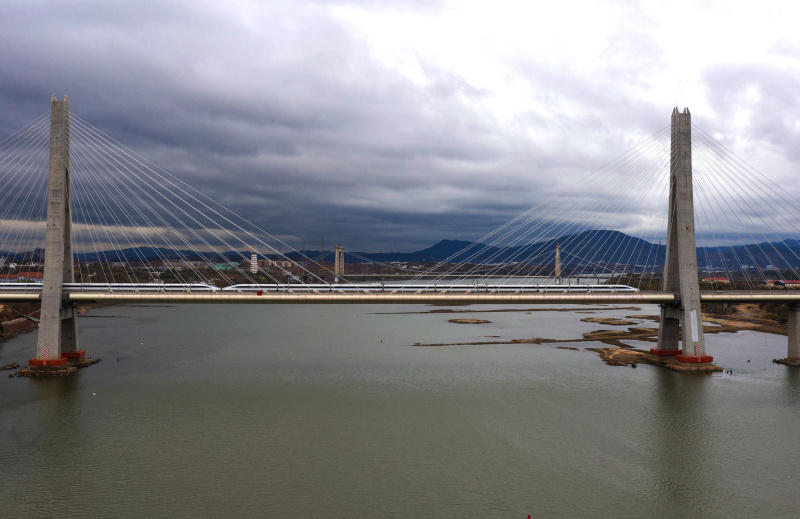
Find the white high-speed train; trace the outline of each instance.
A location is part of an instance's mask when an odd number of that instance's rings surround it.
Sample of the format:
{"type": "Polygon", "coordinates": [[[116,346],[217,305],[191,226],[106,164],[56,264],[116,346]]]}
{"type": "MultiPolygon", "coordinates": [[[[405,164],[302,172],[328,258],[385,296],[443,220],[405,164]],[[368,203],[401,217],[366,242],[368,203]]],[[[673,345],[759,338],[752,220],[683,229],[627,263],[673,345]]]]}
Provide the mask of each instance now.
{"type": "Polygon", "coordinates": [[[408,284],[354,283],[350,284],[238,284],[222,288],[222,292],[231,291],[244,293],[261,292],[371,292],[402,293],[479,293],[484,292],[495,293],[636,293],[639,289],[626,285],[534,285],[512,284],[499,285],[481,284],[408,284]]]}

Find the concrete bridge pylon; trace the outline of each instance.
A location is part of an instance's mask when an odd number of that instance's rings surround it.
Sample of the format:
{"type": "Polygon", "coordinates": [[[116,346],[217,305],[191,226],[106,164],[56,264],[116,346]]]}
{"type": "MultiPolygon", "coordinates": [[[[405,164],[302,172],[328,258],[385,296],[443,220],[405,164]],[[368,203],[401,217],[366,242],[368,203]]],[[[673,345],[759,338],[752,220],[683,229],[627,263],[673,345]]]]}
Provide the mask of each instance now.
{"type": "Polygon", "coordinates": [[[51,100],[50,146],[45,252],[40,318],[36,357],[29,361],[29,369],[66,371],[75,370],[69,365],[79,362],[85,355],[84,350],[79,350],[76,323],[76,305],[70,302],[62,284],[74,282],[74,267],[72,247],[72,227],[70,201],[70,134],[69,101],[67,95],[59,102],[54,94],[51,100]]]}
{"type": "Polygon", "coordinates": [[[336,245],[335,247],[334,268],[334,272],[335,276],[344,276],[344,246],[336,245]]]}
{"type": "Polygon", "coordinates": [[[667,242],[666,258],[663,282],[663,289],[676,295],[676,303],[661,304],[661,316],[657,348],[651,349],[652,354],[662,356],[675,356],[677,362],[699,364],[712,363],[713,357],[706,355],[700,301],[694,218],[691,141],[691,116],[687,107],[680,113],[677,107],[673,110],[671,122],[671,148],[667,242]],[[678,347],[679,339],[682,347],[678,347]]]}
{"type": "Polygon", "coordinates": [[[555,249],[555,269],[554,273],[555,279],[555,284],[561,284],[562,276],[560,248],[560,243],[557,242],[555,249]]]}

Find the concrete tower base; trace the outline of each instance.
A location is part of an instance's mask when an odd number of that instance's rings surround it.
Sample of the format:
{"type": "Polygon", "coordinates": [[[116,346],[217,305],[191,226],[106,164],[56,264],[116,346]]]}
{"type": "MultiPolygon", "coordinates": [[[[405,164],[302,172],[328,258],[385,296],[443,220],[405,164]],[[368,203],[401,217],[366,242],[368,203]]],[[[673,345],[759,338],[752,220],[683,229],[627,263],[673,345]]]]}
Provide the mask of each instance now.
{"type": "Polygon", "coordinates": [[[78,368],[67,363],[62,364],[64,365],[56,366],[29,366],[18,371],[16,375],[19,377],[44,377],[67,376],[77,372],[78,368]]]}
{"type": "MultiPolygon", "coordinates": [[[[679,360],[678,357],[684,357],[681,355],[669,356],[652,354],[651,350],[652,357],[650,363],[669,369],[680,372],[699,373],[706,373],[723,372],[723,367],[711,363],[711,357],[707,357],[708,361],[699,362],[693,360],[686,362],[679,360]]],[[[695,357],[689,357],[689,359],[695,359],[695,357]]]]}
{"type": "Polygon", "coordinates": [[[19,370],[15,375],[19,377],[45,377],[68,376],[78,371],[78,368],[84,368],[99,362],[103,359],[96,359],[83,357],[71,359],[63,357],[59,360],[60,364],[54,364],[55,359],[48,361],[48,365],[34,365],[33,361],[37,359],[32,359],[29,366],[19,370]]]}
{"type": "Polygon", "coordinates": [[[672,363],[668,363],[664,367],[672,370],[681,372],[704,373],[722,372],[723,368],[719,366],[715,365],[710,362],[706,363],[693,363],[676,362],[672,363]]]}

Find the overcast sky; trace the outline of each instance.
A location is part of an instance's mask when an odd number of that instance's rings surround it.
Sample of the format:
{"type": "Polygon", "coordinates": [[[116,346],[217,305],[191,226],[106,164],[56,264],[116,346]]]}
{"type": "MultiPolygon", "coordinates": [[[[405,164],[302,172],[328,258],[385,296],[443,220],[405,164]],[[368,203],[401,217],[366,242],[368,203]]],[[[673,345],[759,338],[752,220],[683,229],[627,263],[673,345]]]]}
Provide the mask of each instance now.
{"type": "Polygon", "coordinates": [[[794,2],[670,1],[636,2],[588,0],[567,2],[382,0],[193,1],[28,0],[4,3],[0,24],[0,139],[49,110],[50,95],[69,94],[72,112],[294,246],[342,243],[353,251],[412,251],[446,238],[475,239],[524,210],[558,186],[595,169],[667,125],[673,107],[689,106],[695,123],[786,189],[795,189],[800,148],[800,34],[796,27],[800,10],[794,2]]]}

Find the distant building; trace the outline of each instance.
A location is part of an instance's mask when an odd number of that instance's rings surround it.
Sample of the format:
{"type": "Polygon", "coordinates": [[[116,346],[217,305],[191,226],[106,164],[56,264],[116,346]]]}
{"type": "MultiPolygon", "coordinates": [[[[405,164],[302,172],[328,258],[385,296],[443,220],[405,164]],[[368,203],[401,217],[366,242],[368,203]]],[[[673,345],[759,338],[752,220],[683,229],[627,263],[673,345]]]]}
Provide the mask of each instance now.
{"type": "Polygon", "coordinates": [[[262,260],[258,260],[258,266],[261,267],[271,267],[271,266],[283,268],[290,268],[294,266],[293,262],[289,261],[275,260],[266,259],[262,260]]]}
{"type": "Polygon", "coordinates": [[[32,252],[31,259],[31,261],[39,263],[41,263],[44,261],[45,249],[43,248],[34,248],[32,252]]]}
{"type": "Polygon", "coordinates": [[[213,270],[226,271],[234,270],[238,269],[239,265],[237,262],[226,262],[228,263],[223,263],[215,264],[213,268],[215,269],[213,270]]]}
{"type": "Polygon", "coordinates": [[[800,288],[800,280],[782,280],[775,279],[771,280],[768,280],[765,284],[769,286],[782,287],[800,288]]]}
{"type": "Polygon", "coordinates": [[[39,280],[43,279],[43,274],[40,272],[18,272],[20,273],[6,274],[0,275],[0,280],[7,281],[18,281],[39,280]]]}
{"type": "Polygon", "coordinates": [[[731,283],[729,279],[725,277],[706,277],[708,278],[704,278],[700,281],[704,282],[713,283],[726,283],[724,284],[731,283]]]}
{"type": "Polygon", "coordinates": [[[165,270],[169,269],[176,270],[184,270],[188,268],[194,268],[203,267],[207,264],[202,261],[178,260],[153,260],[149,262],[149,267],[161,270],[165,270]]]}

